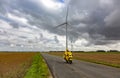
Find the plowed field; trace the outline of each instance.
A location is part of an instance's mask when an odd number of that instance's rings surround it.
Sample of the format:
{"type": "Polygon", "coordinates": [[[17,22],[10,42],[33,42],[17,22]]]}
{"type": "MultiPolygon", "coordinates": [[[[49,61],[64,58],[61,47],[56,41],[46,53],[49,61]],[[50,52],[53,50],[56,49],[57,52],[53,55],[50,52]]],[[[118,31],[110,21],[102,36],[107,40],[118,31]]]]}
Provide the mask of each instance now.
{"type": "Polygon", "coordinates": [[[30,65],[32,61],[33,56],[37,53],[27,52],[0,52],[0,78],[22,78],[25,74],[30,65]]]}

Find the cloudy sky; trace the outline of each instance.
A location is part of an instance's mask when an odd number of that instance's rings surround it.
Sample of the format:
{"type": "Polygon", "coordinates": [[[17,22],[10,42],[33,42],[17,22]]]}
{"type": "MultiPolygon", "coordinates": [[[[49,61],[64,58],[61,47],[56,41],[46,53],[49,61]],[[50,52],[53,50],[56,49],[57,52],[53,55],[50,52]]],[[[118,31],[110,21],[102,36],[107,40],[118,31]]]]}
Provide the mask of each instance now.
{"type": "Polygon", "coordinates": [[[73,49],[76,50],[95,50],[102,49],[106,50],[113,49],[120,50],[120,0],[0,0],[0,50],[9,50],[7,51],[18,50],[20,51],[25,50],[29,50],[29,51],[33,50],[37,50],[41,51],[46,50],[65,50],[65,26],[63,26],[56,28],[56,26],[65,22],[66,11],[66,7],[69,3],[69,10],[68,19],[69,27],[68,25],[69,43],[69,49],[71,49],[71,42],[72,40],[73,49]]]}

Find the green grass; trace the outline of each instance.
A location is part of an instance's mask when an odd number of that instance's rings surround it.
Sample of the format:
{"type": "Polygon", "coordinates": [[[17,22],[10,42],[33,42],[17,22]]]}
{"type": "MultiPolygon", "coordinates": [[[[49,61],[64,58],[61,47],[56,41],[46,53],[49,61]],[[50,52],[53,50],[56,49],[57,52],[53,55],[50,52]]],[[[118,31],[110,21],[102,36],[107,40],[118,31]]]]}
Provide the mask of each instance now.
{"type": "Polygon", "coordinates": [[[39,52],[35,57],[34,56],[33,62],[31,66],[28,70],[28,71],[25,76],[24,78],[48,78],[49,76],[49,71],[47,66],[45,62],[39,52]]]}

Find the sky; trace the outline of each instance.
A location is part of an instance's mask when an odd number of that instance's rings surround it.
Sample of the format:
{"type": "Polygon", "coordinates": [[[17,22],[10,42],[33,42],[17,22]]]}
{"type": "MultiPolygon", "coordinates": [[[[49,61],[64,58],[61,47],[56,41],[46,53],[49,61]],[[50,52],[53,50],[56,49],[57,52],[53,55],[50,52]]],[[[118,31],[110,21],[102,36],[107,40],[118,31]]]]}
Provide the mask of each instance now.
{"type": "Polygon", "coordinates": [[[97,50],[109,50],[113,49],[116,50],[120,50],[120,0],[0,0],[0,50],[3,51],[39,51],[60,50],[65,50],[65,26],[62,26],[57,28],[55,27],[65,22],[66,13],[66,9],[69,4],[68,21],[69,24],[68,29],[68,45],[70,50],[82,50],[86,51],[97,50]],[[71,45],[73,45],[72,49],[71,45]]]}

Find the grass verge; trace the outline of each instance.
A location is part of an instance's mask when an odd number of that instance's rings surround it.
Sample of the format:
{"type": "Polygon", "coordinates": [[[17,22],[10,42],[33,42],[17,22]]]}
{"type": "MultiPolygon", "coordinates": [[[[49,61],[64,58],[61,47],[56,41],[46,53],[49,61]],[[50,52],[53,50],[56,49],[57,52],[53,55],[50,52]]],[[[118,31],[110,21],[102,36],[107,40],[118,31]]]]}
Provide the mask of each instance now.
{"type": "Polygon", "coordinates": [[[40,53],[39,53],[34,57],[33,62],[31,66],[28,70],[24,78],[48,78],[49,76],[49,71],[47,65],[43,59],[40,53]]]}

